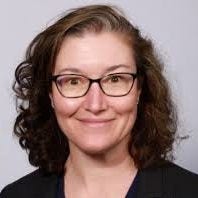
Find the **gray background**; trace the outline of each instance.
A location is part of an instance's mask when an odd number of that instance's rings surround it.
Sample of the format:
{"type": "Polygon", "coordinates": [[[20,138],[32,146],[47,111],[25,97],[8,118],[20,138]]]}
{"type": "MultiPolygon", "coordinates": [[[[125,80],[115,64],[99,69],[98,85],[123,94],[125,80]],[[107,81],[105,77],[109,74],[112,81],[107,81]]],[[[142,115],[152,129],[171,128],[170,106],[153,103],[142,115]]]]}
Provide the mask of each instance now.
{"type": "Polygon", "coordinates": [[[92,1],[78,0],[74,1],[58,0],[19,0],[15,1],[7,0],[1,0],[0,5],[0,95],[0,176],[0,190],[7,184],[35,169],[29,165],[27,156],[25,151],[22,151],[18,144],[17,140],[12,134],[13,123],[15,115],[14,97],[11,88],[15,67],[22,59],[27,46],[34,36],[51,23],[58,14],[72,7],[93,3],[105,3],[110,2],[123,8],[134,24],[137,24],[144,34],[152,38],[166,65],[166,75],[170,82],[179,111],[180,121],[179,130],[181,134],[188,134],[190,137],[179,145],[175,144],[176,163],[192,171],[198,173],[198,124],[197,120],[198,102],[197,103],[198,96],[197,85],[198,81],[197,77],[198,73],[197,55],[198,49],[198,0],[149,0],[92,1]]]}

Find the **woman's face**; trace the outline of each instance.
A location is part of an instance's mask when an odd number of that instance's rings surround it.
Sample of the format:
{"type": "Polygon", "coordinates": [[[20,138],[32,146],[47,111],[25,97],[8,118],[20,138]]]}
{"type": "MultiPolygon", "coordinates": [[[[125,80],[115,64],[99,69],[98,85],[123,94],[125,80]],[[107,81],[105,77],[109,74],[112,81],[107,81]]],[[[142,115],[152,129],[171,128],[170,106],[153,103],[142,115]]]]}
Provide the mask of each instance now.
{"type": "MultiPolygon", "coordinates": [[[[97,83],[93,83],[85,96],[77,98],[64,98],[57,89],[55,83],[52,84],[52,90],[50,96],[58,123],[61,129],[68,139],[71,152],[74,147],[88,154],[101,154],[109,151],[119,146],[126,148],[137,114],[137,104],[140,92],[137,85],[137,80],[135,80],[133,87],[129,94],[121,97],[111,97],[104,94],[97,83]]],[[[93,79],[100,78],[106,75],[119,72],[123,72],[136,73],[136,67],[132,49],[126,43],[118,34],[105,32],[100,34],[88,33],[80,37],[69,37],[65,39],[55,62],[54,75],[63,74],[78,74],[86,76],[93,79]]]]}

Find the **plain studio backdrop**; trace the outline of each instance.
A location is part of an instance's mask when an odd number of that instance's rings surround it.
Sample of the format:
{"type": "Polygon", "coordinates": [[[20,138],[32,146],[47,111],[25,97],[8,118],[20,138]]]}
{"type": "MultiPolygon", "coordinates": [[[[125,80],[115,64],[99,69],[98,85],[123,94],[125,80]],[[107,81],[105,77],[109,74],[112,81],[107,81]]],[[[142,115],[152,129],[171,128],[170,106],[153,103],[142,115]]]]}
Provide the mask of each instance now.
{"type": "Polygon", "coordinates": [[[20,0],[16,1],[6,0],[1,0],[0,5],[0,95],[0,176],[0,190],[7,184],[21,177],[35,169],[35,168],[29,165],[27,154],[19,147],[17,139],[13,135],[13,125],[16,113],[14,95],[11,89],[14,76],[14,71],[16,67],[24,57],[25,50],[32,39],[42,30],[56,19],[59,14],[71,8],[88,4],[103,3],[108,3],[116,5],[122,8],[130,19],[132,23],[137,25],[142,30],[143,34],[151,38],[165,63],[165,74],[170,82],[173,94],[178,108],[180,121],[179,128],[179,133],[190,136],[187,140],[182,141],[180,145],[175,144],[175,149],[176,163],[194,172],[198,173],[198,120],[197,116],[198,112],[198,77],[198,66],[197,62],[198,58],[198,1],[196,0],[136,0],[117,0],[107,1],[97,0],[93,1],[79,0],[33,0],[20,0]]]}

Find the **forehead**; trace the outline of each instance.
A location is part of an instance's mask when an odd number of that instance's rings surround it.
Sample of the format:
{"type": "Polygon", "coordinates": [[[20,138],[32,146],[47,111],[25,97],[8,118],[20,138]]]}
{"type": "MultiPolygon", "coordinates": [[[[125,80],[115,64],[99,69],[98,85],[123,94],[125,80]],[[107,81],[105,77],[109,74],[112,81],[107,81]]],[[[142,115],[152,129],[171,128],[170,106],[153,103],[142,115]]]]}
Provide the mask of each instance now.
{"type": "Polygon", "coordinates": [[[66,69],[67,70],[71,68],[78,70],[83,73],[94,74],[103,73],[111,67],[117,65],[124,65],[128,66],[128,70],[135,70],[136,68],[133,53],[132,45],[125,40],[123,36],[117,33],[107,32],[100,33],[87,33],[80,37],[68,36],[70,37],[65,38],[58,54],[55,63],[55,67],[54,69],[56,74],[57,74],[66,69]]]}

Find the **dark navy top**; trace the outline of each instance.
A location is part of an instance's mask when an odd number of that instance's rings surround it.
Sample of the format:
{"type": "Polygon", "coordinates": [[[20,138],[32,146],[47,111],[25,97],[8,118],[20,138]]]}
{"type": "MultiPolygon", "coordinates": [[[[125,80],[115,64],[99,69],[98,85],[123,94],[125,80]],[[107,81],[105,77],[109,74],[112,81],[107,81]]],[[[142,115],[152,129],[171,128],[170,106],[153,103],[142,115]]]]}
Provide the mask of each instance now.
{"type": "MultiPolygon", "coordinates": [[[[137,198],[137,189],[139,177],[139,174],[137,173],[129,189],[125,198],[137,198]]],[[[60,176],[58,180],[57,193],[56,198],[66,198],[64,194],[64,177],[62,176],[60,176]]]]}

